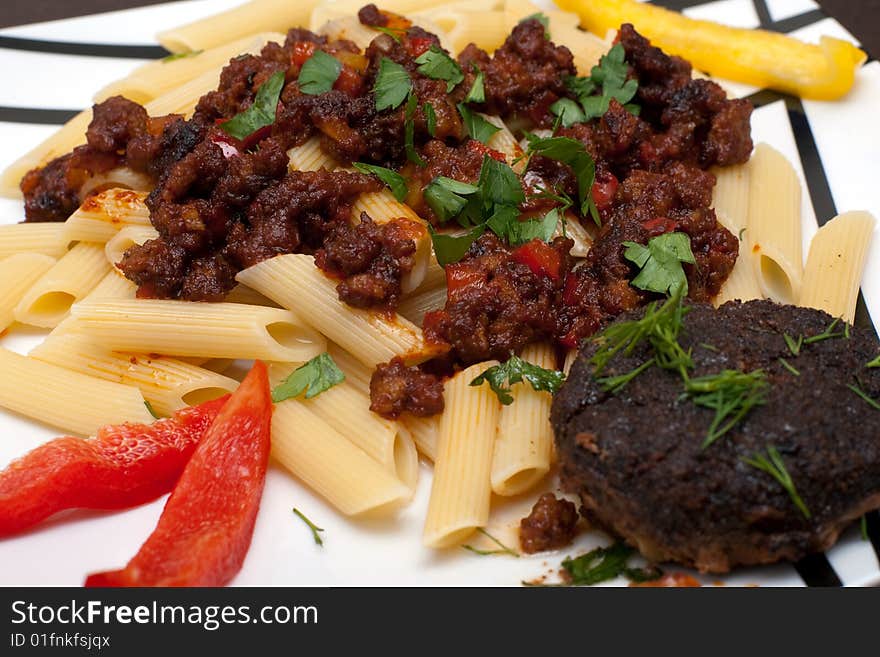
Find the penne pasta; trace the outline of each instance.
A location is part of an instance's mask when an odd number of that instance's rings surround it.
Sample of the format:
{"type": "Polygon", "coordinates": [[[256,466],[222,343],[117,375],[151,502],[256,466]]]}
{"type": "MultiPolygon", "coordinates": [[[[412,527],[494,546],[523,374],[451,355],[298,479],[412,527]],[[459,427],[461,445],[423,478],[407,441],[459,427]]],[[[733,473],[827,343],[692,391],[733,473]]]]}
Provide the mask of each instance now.
{"type": "Polygon", "coordinates": [[[566,212],[564,215],[565,222],[558,224],[555,236],[564,235],[573,240],[574,243],[570,251],[571,255],[578,258],[582,258],[586,257],[592,245],[593,238],[580,221],[572,212],[566,212]]]}
{"type": "Polygon", "coordinates": [[[840,317],[849,323],[853,323],[860,284],[875,224],[874,218],[868,212],[849,212],[837,216],[820,228],[811,241],[807,262],[805,267],[803,285],[798,305],[820,309],[835,317],[840,317]]]}
{"type": "Polygon", "coordinates": [[[345,374],[347,382],[355,387],[368,397],[370,393],[370,383],[373,372],[373,370],[341,347],[332,343],[328,343],[328,353],[337,365],[345,374]]]}
{"type": "Polygon", "coordinates": [[[794,303],[799,298],[803,274],[803,254],[801,212],[801,186],[794,168],[782,154],[766,144],[758,144],[755,149],[750,162],[748,233],[751,246],[750,254],[758,282],[764,296],[781,303],[794,303]]]}
{"type": "Polygon", "coordinates": [[[132,225],[141,226],[151,226],[150,222],[149,211],[145,204],[146,194],[126,189],[118,189],[114,188],[86,198],[78,209],[62,224],[64,239],[71,241],[106,242],[116,235],[121,228],[132,225]]]}
{"type": "Polygon", "coordinates": [[[272,420],[272,455],[282,465],[345,515],[387,515],[412,499],[413,491],[395,477],[390,471],[344,437],[302,404],[293,399],[276,404],[272,420]]]}
{"type": "Polygon", "coordinates": [[[237,388],[238,381],[176,359],[155,355],[114,352],[90,342],[81,335],[71,333],[51,337],[30,351],[30,357],[77,372],[104,380],[136,387],[159,415],[168,415],[188,405],[195,405],[233,391],[237,388]]]}
{"type": "Polygon", "coordinates": [[[436,458],[439,429],[440,416],[420,417],[409,415],[405,415],[400,419],[408,429],[419,452],[428,459],[433,462],[436,458]]]}
{"type": "Polygon", "coordinates": [[[567,376],[579,353],[577,349],[569,349],[566,354],[563,367],[563,371],[567,376]]]}
{"type": "Polygon", "coordinates": [[[438,287],[446,285],[446,274],[445,270],[438,262],[432,251],[432,255],[427,264],[425,276],[418,290],[424,290],[438,287]]]}
{"type": "Polygon", "coordinates": [[[148,241],[159,237],[159,233],[151,226],[143,226],[131,225],[123,228],[105,244],[104,251],[107,262],[116,268],[127,250],[133,246],[142,244],[148,241]]]}
{"type": "Polygon", "coordinates": [[[136,294],[137,288],[136,284],[126,278],[117,269],[111,269],[104,277],[82,300],[87,301],[98,299],[134,299],[136,294]]]}
{"type": "Polygon", "coordinates": [[[509,33],[507,29],[504,13],[500,11],[484,10],[474,7],[465,10],[451,6],[434,8],[411,13],[414,22],[420,22],[425,19],[429,20],[446,35],[445,47],[456,54],[460,52],[471,42],[490,53],[502,45],[509,33]]]}
{"type": "Polygon", "coordinates": [[[440,548],[456,545],[488,522],[491,493],[490,475],[500,402],[488,386],[471,387],[470,382],[495,363],[491,361],[472,366],[458,373],[446,382],[444,392],[446,407],[440,419],[433,481],[423,535],[424,544],[429,547],[440,548]]]}
{"type": "Polygon", "coordinates": [[[362,50],[366,50],[372,40],[378,36],[380,32],[368,26],[364,25],[358,20],[357,16],[349,15],[331,19],[325,22],[316,30],[318,34],[327,36],[329,40],[348,40],[353,42],[362,50]]]}
{"type": "Polygon", "coordinates": [[[64,235],[64,223],[18,223],[14,224],[0,225],[0,259],[23,253],[37,253],[59,258],[66,252],[69,242],[64,235]]]}
{"type": "Polygon", "coordinates": [[[326,343],[320,335],[304,325],[298,316],[291,311],[243,304],[172,301],[148,299],[103,299],[75,304],[71,313],[75,321],[70,330],[84,333],[92,341],[115,351],[158,353],[163,355],[214,358],[259,359],[286,362],[304,362],[324,351],[326,343]]]}
{"type": "Polygon", "coordinates": [[[592,67],[598,65],[600,58],[607,53],[611,46],[611,42],[600,38],[591,33],[580,30],[575,26],[567,24],[563,21],[551,22],[551,37],[556,43],[565,44],[572,53],[575,66],[581,75],[588,75],[592,67]]]}
{"type": "MultiPolygon", "coordinates": [[[[237,275],[236,280],[264,294],[286,308],[293,309],[312,327],[369,366],[388,361],[399,355],[409,364],[426,360],[441,352],[443,347],[426,342],[420,329],[401,316],[353,308],[339,300],[335,288],[335,282],[326,276],[316,267],[313,256],[294,254],[273,257],[244,270],[237,275]]],[[[290,358],[274,360],[303,360],[290,358]]]]}
{"type": "MultiPolygon", "coordinates": [[[[511,387],[512,404],[501,407],[492,461],[491,482],[493,493],[506,496],[517,495],[530,489],[546,475],[550,468],[553,449],[553,433],[549,419],[552,396],[548,393],[532,389],[526,382],[511,387]]],[[[550,370],[557,368],[554,349],[547,344],[530,344],[522,351],[521,358],[528,362],[550,370]]]]}
{"type": "Polygon", "coordinates": [[[488,140],[486,145],[490,148],[504,154],[508,164],[513,168],[516,173],[522,174],[525,168],[526,162],[523,157],[524,153],[522,148],[515,138],[513,134],[503,121],[499,117],[486,114],[477,113],[488,122],[499,128],[488,140]]]}
{"type": "Polygon", "coordinates": [[[20,253],[0,260],[0,336],[14,320],[14,309],[28,289],[47,271],[56,263],[55,258],[44,254],[36,253],[20,253]]]}
{"type": "Polygon", "coordinates": [[[276,31],[286,32],[291,27],[307,24],[312,10],[319,4],[319,0],[298,0],[294,3],[287,0],[252,0],[242,5],[197,21],[160,32],[157,36],[159,43],[172,53],[181,53],[218,47],[236,39],[261,32],[276,31]]]}
{"type": "Polygon", "coordinates": [[[748,229],[749,195],[749,165],[717,168],[713,171],[716,177],[716,184],[713,193],[713,205],[719,222],[739,239],[739,256],[731,273],[714,301],[716,307],[730,300],[737,299],[744,301],[763,298],[755,269],[751,261],[751,242],[748,229]]]}
{"type": "Polygon", "coordinates": [[[135,387],[114,383],[78,373],[0,348],[0,406],[58,428],[84,436],[93,435],[101,426],[126,422],[151,423],[154,418],[149,414],[141,394],[135,387]]]}
{"type": "Polygon", "coordinates": [[[316,136],[311,138],[301,145],[290,148],[287,152],[289,160],[288,168],[292,171],[296,170],[301,171],[316,171],[321,169],[325,169],[331,171],[336,169],[340,166],[333,158],[322,149],[320,138],[316,136]]]}
{"type": "Polygon", "coordinates": [[[244,285],[238,284],[227,295],[224,300],[225,303],[235,303],[249,305],[264,306],[277,308],[279,306],[273,301],[264,295],[244,285]]]}
{"type": "Polygon", "coordinates": [[[421,326],[425,315],[428,311],[443,309],[445,306],[447,298],[447,290],[445,285],[439,287],[417,291],[405,298],[400,304],[398,308],[398,313],[416,325],[421,326]]]}
{"type": "Polygon", "coordinates": [[[47,328],[56,327],[68,314],[73,303],[83,298],[97,285],[110,269],[110,265],[106,262],[102,246],[98,244],[87,242],[79,242],[61,258],[33,284],[23,296],[14,310],[15,319],[20,323],[47,328]]]}

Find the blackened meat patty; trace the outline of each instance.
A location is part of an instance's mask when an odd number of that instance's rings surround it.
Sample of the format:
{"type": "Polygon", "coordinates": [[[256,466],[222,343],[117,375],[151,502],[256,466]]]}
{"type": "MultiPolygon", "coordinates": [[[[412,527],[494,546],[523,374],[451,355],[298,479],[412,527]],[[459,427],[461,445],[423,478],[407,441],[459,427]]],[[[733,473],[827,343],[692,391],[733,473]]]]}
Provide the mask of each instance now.
{"type": "MultiPolygon", "coordinates": [[[[765,370],[770,385],[765,405],[753,408],[743,421],[704,450],[700,446],[716,413],[680,396],[684,387],[680,375],[651,366],[615,395],[604,393],[594,380],[590,359],[596,345],[585,346],[553,404],[551,416],[565,490],[580,494],[587,516],[638,548],[649,560],[678,562],[706,572],[724,573],[734,566],[796,559],[831,547],[844,527],[867,511],[880,507],[880,413],[850,388],[852,384],[874,399],[880,399],[880,368],[865,367],[880,351],[876,337],[866,329],[854,328],[846,335],[803,344],[795,356],[783,338],[821,335],[834,320],[825,312],[761,301],[727,303],[717,310],[708,305],[694,305],[686,316],[679,343],[693,350],[693,377],[718,373],[724,369],[765,370]],[[806,518],[776,478],[744,461],[774,446],[811,516],[806,518]],[[783,358],[799,375],[785,368],[783,358]]],[[[644,344],[628,356],[615,356],[603,374],[614,375],[629,371],[652,356],[651,347],[644,344]]],[[[644,311],[635,311],[618,321],[639,318],[644,311]]],[[[832,332],[843,333],[842,322],[832,332]]]]}

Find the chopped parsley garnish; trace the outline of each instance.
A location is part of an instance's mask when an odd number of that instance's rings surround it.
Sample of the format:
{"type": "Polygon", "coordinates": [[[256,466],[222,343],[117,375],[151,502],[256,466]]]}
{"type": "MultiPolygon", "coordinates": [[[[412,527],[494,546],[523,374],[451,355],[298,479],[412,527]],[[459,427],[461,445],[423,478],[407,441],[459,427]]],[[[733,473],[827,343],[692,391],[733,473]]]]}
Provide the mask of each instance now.
{"type": "Polygon", "coordinates": [[[405,178],[401,175],[391,169],[375,165],[357,162],[353,163],[353,167],[358,171],[362,173],[375,175],[389,188],[394,196],[398,201],[403,202],[407,195],[408,190],[405,178]]]}
{"type": "Polygon", "coordinates": [[[597,383],[599,384],[603,391],[615,394],[641,373],[656,363],[655,359],[651,358],[632,370],[626,373],[620,375],[601,377],[597,379],[597,383]]]}
{"type": "Polygon", "coordinates": [[[383,26],[368,26],[369,28],[380,32],[386,34],[392,38],[395,42],[400,43],[401,41],[401,37],[405,34],[406,30],[399,28],[391,28],[383,26]]]}
{"type": "Polygon", "coordinates": [[[811,519],[811,513],[798,493],[794,483],[783,462],[781,456],[773,445],[767,447],[767,456],[757,452],[752,458],[743,458],[744,462],[751,466],[767,473],[777,480],[789,495],[795,505],[807,519],[811,519]]]}
{"type": "Polygon", "coordinates": [[[205,51],[201,49],[197,50],[193,50],[193,51],[171,54],[159,60],[163,63],[167,63],[181,59],[193,57],[198,55],[205,51]]]}
{"type": "Polygon", "coordinates": [[[796,340],[786,333],[784,333],[783,337],[789,350],[793,356],[798,356],[803,345],[804,339],[801,334],[796,340]]]}
{"type": "Polygon", "coordinates": [[[800,372],[785,359],[781,357],[778,360],[782,366],[795,376],[800,376],[800,372]]]}
{"type": "Polygon", "coordinates": [[[647,291],[673,294],[680,288],[685,295],[687,291],[687,281],[682,263],[696,264],[690,245],[690,238],[684,233],[672,232],[662,234],[649,240],[647,246],[632,242],[622,242],[627,248],[623,257],[639,266],[641,271],[630,283],[635,287],[647,291]]]}
{"type": "Polygon", "coordinates": [[[317,95],[331,91],[342,70],[342,63],[332,56],[318,49],[310,58],[303,63],[298,78],[298,84],[300,89],[304,94],[317,95]]]}
{"type": "Polygon", "coordinates": [[[529,143],[528,156],[540,155],[560,162],[572,168],[578,184],[578,197],[580,214],[586,216],[589,212],[598,226],[602,224],[591,193],[595,177],[595,163],[581,142],[570,138],[562,137],[537,138],[532,135],[527,135],[529,143]]]}
{"type": "Polygon", "coordinates": [[[436,122],[437,120],[435,111],[433,105],[430,103],[424,103],[422,106],[422,111],[425,117],[427,131],[432,138],[435,137],[436,129],[436,122]]]}
{"type": "Polygon", "coordinates": [[[578,103],[568,98],[562,98],[554,102],[550,107],[550,111],[556,116],[560,118],[563,127],[568,127],[578,123],[582,123],[586,121],[586,116],[578,103]]]}
{"type": "Polygon", "coordinates": [[[161,419],[161,417],[154,409],[151,403],[145,399],[144,404],[146,408],[150,414],[154,419],[161,419]]]}
{"type": "Polygon", "coordinates": [[[423,194],[425,201],[437,216],[441,223],[445,223],[450,219],[459,215],[464,209],[468,202],[467,196],[474,194],[480,190],[477,186],[462,182],[446,177],[440,176],[431,181],[424,189],[423,194]]]}
{"type": "Polygon", "coordinates": [[[472,86],[467,95],[464,99],[464,103],[485,103],[484,75],[477,65],[474,63],[473,68],[476,73],[472,86]]]}
{"type": "Polygon", "coordinates": [[[517,246],[538,239],[547,243],[553,238],[561,217],[558,208],[551,209],[543,218],[522,221],[518,219],[519,210],[509,206],[503,206],[488,222],[488,226],[498,235],[507,240],[511,246],[517,246]]]}
{"type": "Polygon", "coordinates": [[[561,386],[565,379],[565,374],[560,371],[546,369],[528,362],[515,355],[511,356],[505,363],[491,367],[470,382],[470,386],[478,386],[488,382],[491,389],[495,393],[503,405],[510,405],[514,400],[509,386],[526,380],[535,391],[544,391],[555,394],[561,386]]]}
{"type": "Polygon", "coordinates": [[[414,138],[414,132],[415,128],[414,121],[418,102],[415,94],[410,94],[407,100],[405,111],[405,122],[404,126],[405,138],[405,150],[408,160],[421,167],[425,167],[427,165],[415,149],[414,138]]]}
{"type": "Polygon", "coordinates": [[[479,114],[469,109],[464,103],[459,103],[458,108],[463,120],[463,124],[468,135],[472,138],[487,145],[489,139],[501,129],[494,125],[479,114]]]}
{"type": "Polygon", "coordinates": [[[326,352],[317,356],[295,370],[282,382],[272,390],[272,402],[277,403],[298,396],[305,391],[305,398],[310,399],[344,381],[345,375],[335,363],[330,355],[326,352]]]}
{"type": "Polygon", "coordinates": [[[836,317],[822,333],[803,338],[803,344],[812,344],[826,340],[844,337],[848,337],[847,332],[847,324],[844,325],[844,330],[835,332],[833,329],[842,320],[836,317]]]}
{"type": "Polygon", "coordinates": [[[432,241],[434,252],[439,264],[443,267],[447,265],[458,261],[466,254],[470,247],[485,231],[485,225],[483,224],[476,226],[466,233],[458,236],[449,235],[436,232],[429,224],[428,226],[432,241]]]}
{"type": "Polygon", "coordinates": [[[380,61],[378,72],[373,90],[376,101],[376,110],[381,111],[389,108],[393,109],[398,107],[407,99],[412,87],[412,80],[405,68],[384,56],[380,61]]]}
{"type": "Polygon", "coordinates": [[[598,65],[593,67],[589,78],[570,77],[566,79],[566,87],[577,97],[583,111],[585,120],[602,117],[607,111],[610,101],[613,97],[632,114],[638,115],[640,108],[630,102],[637,92],[638,84],[635,79],[627,80],[628,67],[625,61],[625,51],[622,45],[617,43],[606,54],[601,57],[598,65]]]}
{"type": "Polygon", "coordinates": [[[658,568],[645,569],[629,567],[628,562],[637,551],[621,542],[617,542],[613,546],[596,548],[578,557],[564,559],[561,565],[570,579],[570,584],[576,586],[588,586],[596,584],[623,576],[635,582],[651,581],[662,577],[663,573],[658,568]]]}
{"type": "Polygon", "coordinates": [[[451,92],[456,86],[464,80],[463,72],[457,62],[436,45],[432,45],[429,49],[415,59],[415,63],[419,65],[417,70],[421,74],[433,79],[447,81],[447,93],[451,92]]]}
{"type": "Polygon", "coordinates": [[[550,40],[551,36],[549,29],[549,17],[545,14],[541,12],[537,12],[525,17],[518,22],[521,23],[532,19],[536,20],[542,24],[544,28],[544,33],[545,39],[550,40]]]}
{"type": "Polygon", "coordinates": [[[880,367],[880,355],[877,356],[877,357],[870,361],[864,366],[867,368],[876,368],[880,367]]]}
{"type": "Polygon", "coordinates": [[[243,140],[258,130],[273,124],[275,120],[275,116],[282,89],[284,85],[285,75],[283,71],[277,71],[264,82],[258,90],[252,105],[229,120],[220,124],[220,128],[229,135],[239,140],[243,140]]]}
{"type": "Polygon", "coordinates": [[[324,531],[324,529],[317,526],[300,511],[296,508],[293,508],[293,513],[297,516],[308,526],[312,533],[315,543],[320,546],[323,546],[323,541],[319,533],[324,531]]]}
{"type": "Polygon", "coordinates": [[[506,554],[518,558],[520,557],[519,553],[508,547],[495,537],[482,528],[478,528],[477,531],[485,536],[495,544],[498,546],[498,549],[480,549],[470,545],[463,545],[462,548],[469,551],[482,556],[486,556],[506,554]]]}
{"type": "Polygon", "coordinates": [[[756,406],[765,404],[767,392],[769,388],[765,373],[759,369],[748,373],[726,369],[719,373],[685,380],[685,393],[696,405],[715,410],[715,416],[709,428],[701,447],[705,449],[729,431],[738,423],[756,406]]]}
{"type": "Polygon", "coordinates": [[[873,408],[876,410],[880,410],[880,402],[874,399],[863,390],[858,381],[854,384],[849,384],[847,387],[853,392],[861,398],[873,408]]]}

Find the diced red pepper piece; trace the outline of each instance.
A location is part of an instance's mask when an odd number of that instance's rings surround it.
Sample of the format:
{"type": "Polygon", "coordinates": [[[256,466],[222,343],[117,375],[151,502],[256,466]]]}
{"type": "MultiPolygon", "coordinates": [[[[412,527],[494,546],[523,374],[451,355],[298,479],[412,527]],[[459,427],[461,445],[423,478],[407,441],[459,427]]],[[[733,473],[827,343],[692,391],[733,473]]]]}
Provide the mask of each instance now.
{"type": "Polygon", "coordinates": [[[651,237],[674,231],[676,227],[676,224],[674,220],[664,217],[655,217],[642,223],[642,225],[651,237]]]}
{"type": "Polygon", "coordinates": [[[291,62],[297,66],[300,67],[313,55],[316,49],[316,43],[309,41],[294,43],[291,55],[291,62]]]}
{"type": "Polygon", "coordinates": [[[352,96],[359,96],[363,91],[363,79],[360,74],[348,65],[342,65],[339,76],[333,86],[334,89],[352,96]]]}
{"type": "Polygon", "coordinates": [[[478,140],[472,139],[467,142],[467,148],[481,155],[486,155],[500,162],[506,162],[506,156],[502,153],[489,147],[478,140]]]}
{"type": "Polygon", "coordinates": [[[605,210],[610,206],[615,196],[619,185],[618,180],[612,173],[605,173],[603,174],[597,174],[591,189],[592,198],[598,210],[605,210]]]}
{"type": "Polygon", "coordinates": [[[154,531],[124,569],[93,574],[86,579],[85,586],[222,586],[229,582],[240,569],[250,544],[264,483],[270,448],[271,401],[266,366],[258,361],[208,429],[171,494],[154,531]]]}
{"type": "Polygon", "coordinates": [[[76,508],[99,509],[121,509],[143,504],[170,491],[179,477],[201,438],[228,398],[227,396],[178,411],[171,418],[160,420],[150,425],[126,424],[102,427],[94,439],[61,437],[42,445],[9,465],[0,475],[0,537],[29,528],[59,511],[76,508]]]}
{"type": "Polygon", "coordinates": [[[514,261],[527,266],[536,275],[548,277],[555,281],[560,280],[561,258],[559,253],[548,244],[538,239],[534,239],[514,250],[511,255],[514,261]]]}
{"type": "Polygon", "coordinates": [[[428,51],[433,43],[432,39],[425,37],[413,37],[408,40],[407,45],[409,53],[413,58],[418,57],[428,51]]]}
{"type": "Polygon", "coordinates": [[[564,287],[562,301],[567,306],[572,306],[577,305],[580,299],[580,296],[578,292],[579,282],[578,277],[573,271],[567,275],[564,287]]]}
{"type": "Polygon", "coordinates": [[[457,291],[468,286],[475,285],[485,280],[486,276],[484,272],[468,263],[454,263],[446,266],[445,270],[446,274],[447,294],[451,299],[457,291]]]}

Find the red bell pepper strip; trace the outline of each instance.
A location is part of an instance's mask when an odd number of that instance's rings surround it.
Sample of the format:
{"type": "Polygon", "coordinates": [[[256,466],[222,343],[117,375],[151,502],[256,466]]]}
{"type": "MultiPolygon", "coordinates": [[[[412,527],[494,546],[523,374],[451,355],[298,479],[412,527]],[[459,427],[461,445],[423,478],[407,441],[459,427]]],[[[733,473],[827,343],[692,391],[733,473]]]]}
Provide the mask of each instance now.
{"type": "Polygon", "coordinates": [[[511,254],[513,260],[528,267],[535,275],[548,277],[555,281],[559,280],[561,272],[561,255],[552,247],[539,239],[535,239],[514,250],[511,254]]]}
{"type": "Polygon", "coordinates": [[[229,582],[240,569],[250,544],[264,483],[270,448],[270,429],[272,408],[266,366],[258,361],[206,432],[168,500],[156,528],[124,569],[93,574],[86,579],[85,586],[221,586],[229,582]]]}
{"type": "Polygon", "coordinates": [[[174,416],[151,424],[126,424],[102,427],[94,439],[62,437],[40,446],[12,463],[0,473],[0,537],[27,529],[59,511],[75,508],[102,509],[121,509],[145,503],[171,491],[204,433],[214,420],[227,400],[227,396],[176,412],[174,416]]]}

